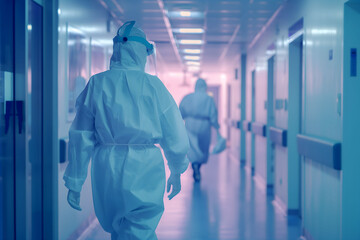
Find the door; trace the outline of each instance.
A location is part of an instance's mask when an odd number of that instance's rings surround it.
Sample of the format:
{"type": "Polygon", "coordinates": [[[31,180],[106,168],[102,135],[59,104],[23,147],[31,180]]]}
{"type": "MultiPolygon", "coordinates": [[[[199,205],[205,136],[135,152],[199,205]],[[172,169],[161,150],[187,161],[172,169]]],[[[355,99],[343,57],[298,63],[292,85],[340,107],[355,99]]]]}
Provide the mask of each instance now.
{"type": "Polygon", "coordinates": [[[43,7],[33,1],[31,1],[29,5],[28,36],[28,78],[26,82],[26,91],[25,95],[26,113],[25,117],[26,121],[25,130],[26,128],[25,136],[26,134],[25,142],[28,155],[23,157],[26,159],[26,201],[25,205],[27,210],[26,227],[27,239],[43,239],[43,197],[43,130],[42,132],[43,124],[43,53],[43,7]]]}
{"type": "Polygon", "coordinates": [[[0,223],[0,239],[15,239],[15,224],[14,193],[15,195],[14,169],[15,151],[14,153],[15,129],[15,114],[16,110],[14,98],[14,73],[15,69],[14,64],[14,1],[2,1],[0,3],[0,223]]]}
{"type": "Polygon", "coordinates": [[[302,168],[300,157],[297,150],[296,136],[301,133],[302,115],[302,97],[303,61],[303,38],[302,35],[292,41],[289,45],[289,90],[288,113],[288,212],[301,215],[301,206],[302,186],[301,182],[302,168]]]}
{"type": "Polygon", "coordinates": [[[227,88],[227,138],[230,143],[231,139],[231,122],[232,118],[231,113],[232,108],[231,104],[232,100],[232,90],[230,83],[227,88]]]}
{"type": "MultiPolygon", "coordinates": [[[[241,109],[241,117],[240,115],[241,123],[246,120],[246,56],[244,53],[241,57],[241,90],[240,88],[241,96],[241,101],[240,105],[241,109]]],[[[241,163],[243,167],[246,163],[246,133],[244,129],[242,129],[240,139],[240,153],[241,163]]]]}
{"type": "Polygon", "coordinates": [[[42,95],[43,91],[43,51],[43,22],[42,7],[31,0],[28,5],[24,4],[14,5],[14,1],[0,1],[0,119],[0,239],[43,239],[43,178],[43,158],[42,137],[43,99],[42,95]]]}
{"type": "Polygon", "coordinates": [[[360,62],[360,29],[358,25],[360,21],[360,3],[355,1],[347,1],[344,6],[344,25],[343,68],[343,111],[341,111],[341,94],[338,98],[338,113],[343,115],[342,129],[343,133],[342,154],[342,211],[342,239],[360,239],[360,229],[358,224],[360,221],[360,207],[359,203],[360,195],[360,188],[357,187],[360,180],[360,176],[359,172],[360,166],[360,137],[360,128],[359,124],[360,114],[360,62]]]}
{"type": "MultiPolygon", "coordinates": [[[[269,128],[273,126],[274,126],[274,88],[273,84],[274,80],[274,60],[275,56],[270,57],[267,62],[268,68],[268,74],[267,81],[268,79],[267,88],[267,107],[266,105],[267,111],[267,136],[270,136],[269,135],[269,128]]],[[[275,192],[273,191],[274,183],[274,149],[275,147],[269,137],[267,139],[267,189],[269,194],[275,192]]]]}
{"type": "MultiPolygon", "coordinates": [[[[219,112],[219,86],[208,86],[208,90],[207,90],[209,95],[213,97],[216,107],[218,110],[218,114],[219,112]]],[[[213,127],[211,130],[212,137],[211,135],[211,143],[216,143],[217,133],[216,135],[216,131],[213,127]]],[[[220,124],[220,119],[218,119],[218,120],[220,124]]]]}
{"type": "MultiPolygon", "coordinates": [[[[255,93],[256,95],[255,80],[256,82],[255,77],[256,74],[254,69],[251,73],[251,121],[252,123],[256,121],[256,101],[255,103],[256,98],[255,93]]],[[[251,171],[252,175],[255,175],[255,136],[252,132],[251,134],[251,171]]]]}

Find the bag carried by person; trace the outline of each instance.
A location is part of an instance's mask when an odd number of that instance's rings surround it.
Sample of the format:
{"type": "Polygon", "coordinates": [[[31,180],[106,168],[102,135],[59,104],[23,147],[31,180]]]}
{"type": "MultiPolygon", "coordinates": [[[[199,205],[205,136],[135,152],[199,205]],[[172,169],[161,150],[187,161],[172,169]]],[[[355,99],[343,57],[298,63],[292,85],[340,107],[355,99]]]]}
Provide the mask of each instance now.
{"type": "Polygon", "coordinates": [[[226,139],[222,137],[218,129],[217,132],[217,141],[212,151],[212,154],[218,154],[222,152],[226,149],[226,139]]]}

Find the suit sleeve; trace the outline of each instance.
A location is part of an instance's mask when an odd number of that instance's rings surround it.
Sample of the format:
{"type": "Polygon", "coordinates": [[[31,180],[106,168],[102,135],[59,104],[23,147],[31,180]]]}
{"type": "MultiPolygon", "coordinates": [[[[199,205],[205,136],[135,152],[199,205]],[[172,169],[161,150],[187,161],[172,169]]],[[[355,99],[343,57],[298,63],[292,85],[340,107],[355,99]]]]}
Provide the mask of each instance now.
{"type": "Polygon", "coordinates": [[[187,100],[187,96],[185,96],[180,103],[179,108],[182,118],[185,119],[187,117],[186,104],[187,100]]]}
{"type": "Polygon", "coordinates": [[[220,126],[218,122],[218,112],[214,101],[211,97],[210,117],[210,122],[212,126],[216,129],[219,129],[220,127],[220,126]]]}
{"type": "Polygon", "coordinates": [[[93,152],[96,141],[94,131],[94,112],[92,104],[92,96],[93,90],[91,78],[89,82],[76,101],[76,107],[77,111],[76,116],[71,126],[69,133],[69,156],[68,154],[69,163],[64,174],[63,178],[65,182],[65,186],[69,189],[78,192],[80,192],[87,176],[89,162],[93,152]]]}
{"type": "Polygon", "coordinates": [[[163,150],[168,163],[169,168],[172,173],[183,173],[187,169],[189,162],[186,156],[189,148],[189,142],[183,119],[177,106],[170,95],[171,105],[165,109],[160,118],[163,135],[163,139],[159,142],[163,150]]]}

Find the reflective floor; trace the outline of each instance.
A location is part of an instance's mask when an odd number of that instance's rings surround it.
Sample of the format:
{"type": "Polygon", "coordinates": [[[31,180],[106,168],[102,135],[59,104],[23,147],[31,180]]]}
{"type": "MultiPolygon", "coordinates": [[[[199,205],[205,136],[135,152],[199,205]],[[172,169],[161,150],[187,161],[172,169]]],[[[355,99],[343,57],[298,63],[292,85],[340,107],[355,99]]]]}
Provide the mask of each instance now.
{"type": "MultiPolygon", "coordinates": [[[[240,165],[237,161],[227,158],[227,153],[215,157],[211,157],[208,164],[203,166],[201,170],[202,174],[202,178],[201,183],[194,183],[192,177],[192,171],[190,168],[182,179],[182,191],[179,196],[170,201],[165,198],[165,211],[157,230],[158,240],[238,240],[242,239],[247,240],[295,240],[299,238],[301,231],[301,222],[299,218],[285,216],[278,208],[274,207],[272,196],[267,196],[264,188],[255,182],[247,172],[240,165]]],[[[99,240],[110,239],[110,236],[102,230],[98,223],[95,223],[91,231],[83,235],[84,239],[99,240]]]]}

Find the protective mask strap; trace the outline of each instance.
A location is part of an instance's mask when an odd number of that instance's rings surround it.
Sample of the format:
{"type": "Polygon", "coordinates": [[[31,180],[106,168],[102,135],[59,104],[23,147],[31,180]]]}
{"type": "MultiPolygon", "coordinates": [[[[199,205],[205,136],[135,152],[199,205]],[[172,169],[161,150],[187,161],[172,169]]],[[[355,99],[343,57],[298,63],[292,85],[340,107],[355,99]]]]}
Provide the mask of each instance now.
{"type": "Polygon", "coordinates": [[[113,38],[114,45],[117,42],[125,43],[128,41],[134,41],[138,42],[142,44],[146,47],[147,51],[147,54],[150,55],[154,52],[154,48],[152,44],[151,44],[145,39],[141,37],[135,36],[129,36],[132,29],[135,23],[135,21],[130,21],[125,23],[126,27],[122,36],[119,35],[119,31],[117,34],[118,35],[113,38]]]}
{"type": "MultiPolygon", "coordinates": [[[[132,29],[135,24],[135,21],[130,21],[125,23],[126,27],[124,31],[124,32],[123,36],[124,38],[129,36],[132,29]]],[[[116,34],[119,35],[119,32],[116,34]]]]}
{"type": "Polygon", "coordinates": [[[129,38],[128,36],[128,41],[134,41],[138,42],[142,44],[146,47],[148,55],[150,55],[154,52],[154,48],[152,44],[150,43],[145,39],[141,37],[135,36],[130,36],[129,38]]]}

